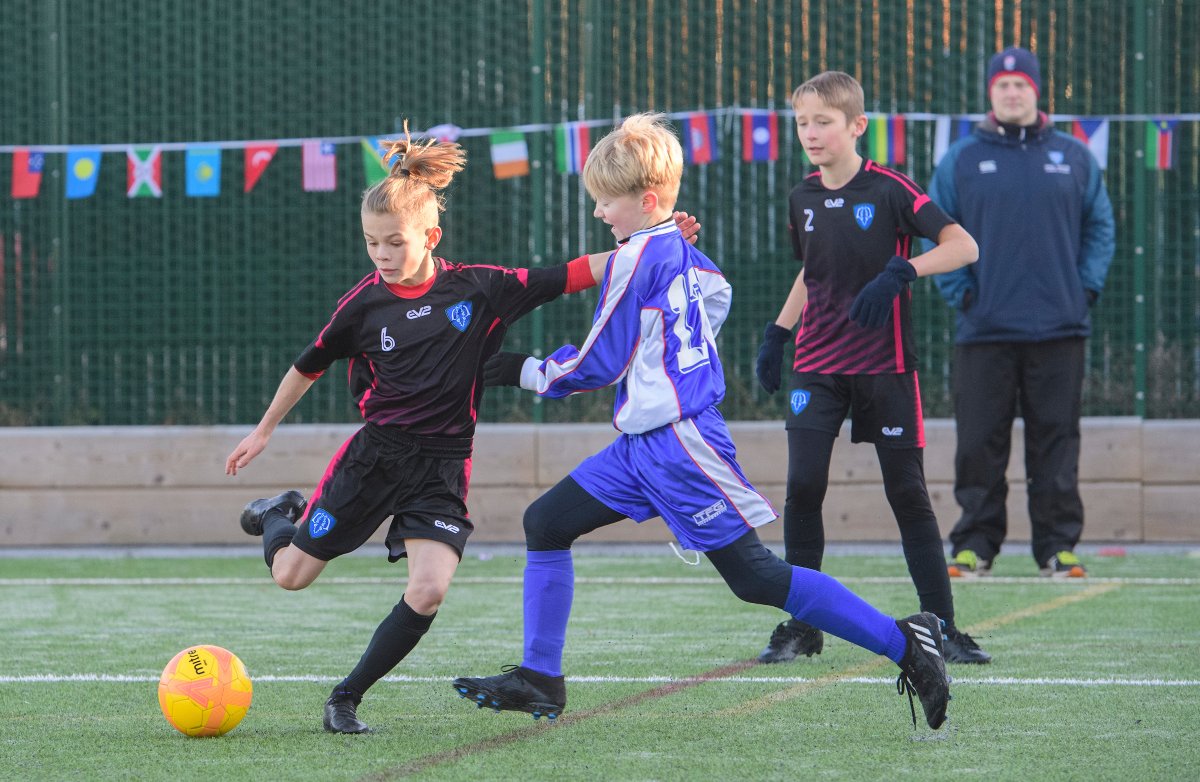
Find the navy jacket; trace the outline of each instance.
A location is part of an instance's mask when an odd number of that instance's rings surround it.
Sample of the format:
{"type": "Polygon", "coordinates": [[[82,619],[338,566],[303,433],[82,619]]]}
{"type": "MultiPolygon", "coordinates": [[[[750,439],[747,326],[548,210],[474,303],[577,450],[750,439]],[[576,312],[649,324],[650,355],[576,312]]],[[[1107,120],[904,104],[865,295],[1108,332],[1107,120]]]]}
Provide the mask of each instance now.
{"type": "Polygon", "coordinates": [[[1101,293],[1114,250],[1114,222],[1112,208],[1096,161],[1086,146],[1072,136],[1055,130],[1047,117],[1041,113],[1037,127],[1016,130],[1002,127],[990,116],[976,126],[972,134],[954,143],[936,169],[927,195],[976,239],[980,252],[978,262],[934,278],[946,303],[958,310],[956,340],[959,344],[994,342],[1033,342],[1090,335],[1089,304],[1101,293]]]}

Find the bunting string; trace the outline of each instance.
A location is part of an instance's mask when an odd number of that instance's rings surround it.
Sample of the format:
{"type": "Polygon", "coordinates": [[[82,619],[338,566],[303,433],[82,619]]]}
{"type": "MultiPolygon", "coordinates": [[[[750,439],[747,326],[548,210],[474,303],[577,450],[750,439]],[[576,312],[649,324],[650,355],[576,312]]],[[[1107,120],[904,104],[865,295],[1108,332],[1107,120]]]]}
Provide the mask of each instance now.
{"type": "MultiPolygon", "coordinates": [[[[163,197],[162,153],[185,152],[185,192],[188,197],[212,197],[220,195],[221,154],[227,150],[244,150],[244,193],[252,190],[280,148],[299,147],[302,153],[302,188],[308,192],[327,192],[337,190],[336,147],[344,145],[361,146],[366,182],[370,185],[388,175],[382,161],[383,141],[399,138],[400,134],[369,136],[104,144],[0,145],[0,152],[13,155],[11,196],[16,199],[38,198],[47,154],[66,154],[66,199],[90,198],[94,193],[103,153],[123,153],[126,157],[127,197],[163,197]]],[[[496,127],[463,128],[447,123],[411,133],[417,137],[456,141],[463,138],[487,137],[494,174],[497,180],[530,175],[528,133],[553,132],[556,168],[560,174],[580,174],[589,152],[593,127],[612,127],[618,118],[496,127]]],[[[685,161],[690,165],[706,165],[720,160],[717,119],[736,116],[740,119],[743,162],[777,161],[780,141],[779,119],[793,117],[791,109],[773,110],[754,107],[731,106],[666,114],[669,119],[681,122],[685,161]]],[[[1200,112],[1167,115],[1131,114],[1100,116],[1051,115],[1051,120],[1090,149],[1102,169],[1107,167],[1110,125],[1115,122],[1139,122],[1145,124],[1145,166],[1152,170],[1172,170],[1176,155],[1175,131],[1180,122],[1200,122],[1200,112]]],[[[868,128],[864,153],[881,164],[904,166],[909,145],[908,122],[934,122],[933,159],[937,164],[952,142],[967,134],[985,114],[940,114],[921,112],[890,114],[867,112],[868,128]]]]}

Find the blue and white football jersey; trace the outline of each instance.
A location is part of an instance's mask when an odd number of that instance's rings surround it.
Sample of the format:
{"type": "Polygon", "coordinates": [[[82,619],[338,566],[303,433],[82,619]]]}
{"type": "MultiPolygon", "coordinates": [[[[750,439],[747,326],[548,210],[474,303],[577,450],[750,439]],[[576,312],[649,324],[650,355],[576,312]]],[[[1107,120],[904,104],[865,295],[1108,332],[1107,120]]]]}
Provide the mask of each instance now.
{"type": "Polygon", "coordinates": [[[726,389],[714,339],[730,309],[731,287],[714,263],[684,239],[672,220],[633,234],[609,259],[592,328],[581,348],[568,345],[555,351],[532,372],[523,373],[522,385],[546,397],[556,398],[616,385],[614,425],[622,433],[639,434],[695,416],[722,401],[726,389]]]}

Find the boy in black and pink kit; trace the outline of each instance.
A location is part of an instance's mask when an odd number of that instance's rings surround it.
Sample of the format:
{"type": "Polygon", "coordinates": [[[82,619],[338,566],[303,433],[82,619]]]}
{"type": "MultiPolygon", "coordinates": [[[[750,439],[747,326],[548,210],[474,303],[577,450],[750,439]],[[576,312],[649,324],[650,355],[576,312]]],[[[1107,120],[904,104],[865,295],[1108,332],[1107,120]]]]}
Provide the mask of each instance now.
{"type": "MultiPolygon", "coordinates": [[[[247,504],[240,521],[247,534],[262,536],[266,562],[277,585],[299,591],[313,582],[331,559],[360,547],[391,516],[386,542],[390,561],[408,558],[409,579],[402,597],[379,626],[355,669],[335,687],[324,707],[324,728],[333,733],[368,733],[356,710],[365,692],[413,649],[432,623],[448,589],[473,526],[465,505],[484,362],[499,349],[508,327],[521,316],[558,296],[594,286],[603,275],[608,252],[557,266],[526,269],[454,263],[432,255],[443,235],[438,216],[443,207],[441,192],[466,162],[457,143],[412,143],[407,137],[389,144],[390,175],[362,195],[361,218],[366,248],[376,268],[340,299],[328,323],[288,370],[260,423],[227,457],[226,474],[235,475],[263,451],[278,424],[333,362],[348,359],[350,388],[365,423],[336,453],[310,499],[295,490],[247,504]]],[[[677,212],[687,238],[696,235],[695,221],[677,212]]]]}
{"type": "MultiPolygon", "coordinates": [[[[978,248],[970,235],[955,223],[906,176],[859,156],[855,144],[867,127],[862,87],[850,75],[832,71],[821,73],[798,87],[792,97],[798,136],[810,161],[820,167],[792,191],[789,200],[789,224],[795,255],[804,265],[776,320],[767,325],[756,368],[760,383],[770,394],[780,388],[782,350],[799,320],[786,426],[790,451],[784,518],[785,561],[819,571],[824,551],[823,509],[833,444],[848,413],[852,420],[851,441],[875,444],[886,494],[899,525],[903,550],[923,610],[944,619],[946,661],[985,664],[991,658],[955,626],[952,595],[938,525],[928,497],[923,470],[924,438],[908,284],[918,277],[950,271],[976,261],[978,248]],[[918,235],[938,242],[929,252],[909,258],[918,235]]],[[[779,624],[759,659],[769,664],[820,653],[824,638],[819,630],[794,619],[779,624]]]]}

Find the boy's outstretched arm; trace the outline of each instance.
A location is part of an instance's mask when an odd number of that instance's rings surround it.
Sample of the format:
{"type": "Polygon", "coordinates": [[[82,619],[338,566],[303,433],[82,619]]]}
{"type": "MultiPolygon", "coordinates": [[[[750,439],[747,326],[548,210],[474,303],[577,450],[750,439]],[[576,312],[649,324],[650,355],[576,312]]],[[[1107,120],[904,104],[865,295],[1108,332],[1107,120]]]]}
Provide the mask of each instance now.
{"type": "Polygon", "coordinates": [[[279,423],[303,396],[315,381],[292,367],[284,376],[271,403],[259,423],[251,433],[245,437],[227,458],[225,469],[226,475],[236,475],[238,470],[246,466],[260,453],[265,449],[272,434],[279,423]]]}

